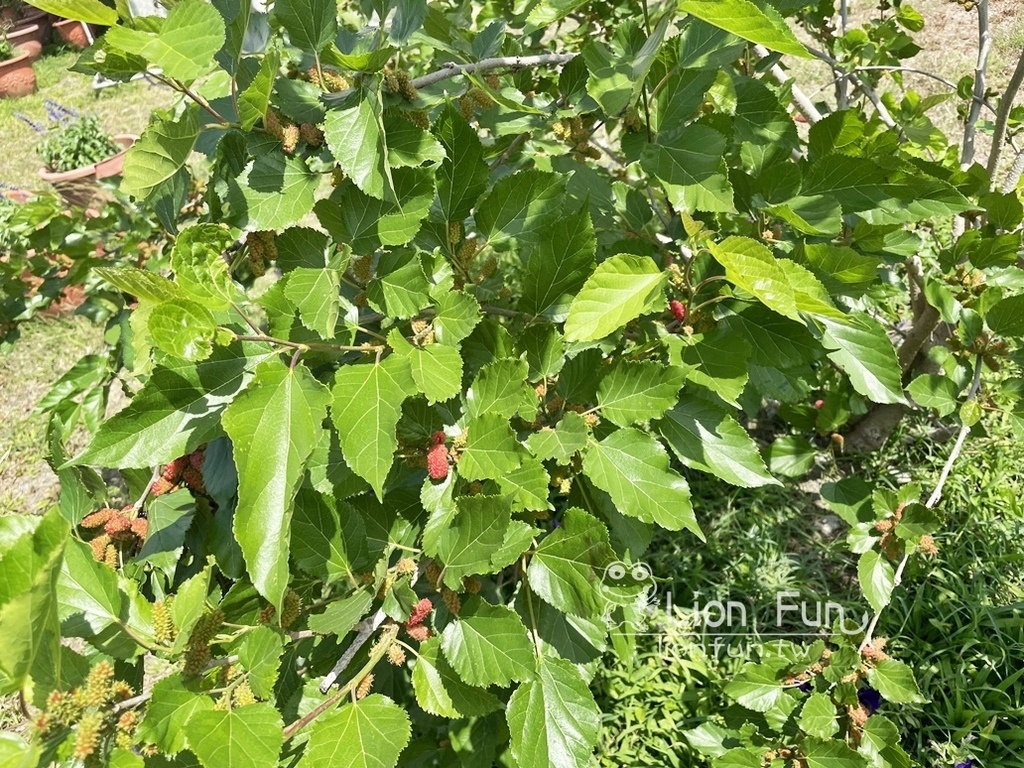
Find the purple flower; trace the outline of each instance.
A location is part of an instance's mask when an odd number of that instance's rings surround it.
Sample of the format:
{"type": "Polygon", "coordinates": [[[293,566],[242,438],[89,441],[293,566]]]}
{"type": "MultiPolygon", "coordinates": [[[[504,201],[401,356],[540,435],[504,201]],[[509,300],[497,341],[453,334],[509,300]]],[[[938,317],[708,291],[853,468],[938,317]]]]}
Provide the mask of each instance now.
{"type": "Polygon", "coordinates": [[[15,117],[30,126],[35,132],[46,132],[46,127],[42,124],[33,120],[21,113],[15,113],[15,117]]]}
{"type": "Polygon", "coordinates": [[[798,686],[798,689],[803,692],[808,693],[812,692],[814,689],[813,683],[809,680],[802,683],[798,686]]]}
{"type": "Polygon", "coordinates": [[[51,99],[45,99],[44,104],[50,119],[59,123],[65,123],[80,116],[79,112],[73,108],[66,107],[51,99]]]}
{"type": "Polygon", "coordinates": [[[868,687],[857,690],[857,694],[859,702],[872,713],[876,711],[881,707],[882,701],[880,693],[876,690],[868,687]]]}
{"type": "Polygon", "coordinates": [[[969,758],[967,759],[956,763],[955,768],[973,768],[974,762],[973,758],[969,758]]]}

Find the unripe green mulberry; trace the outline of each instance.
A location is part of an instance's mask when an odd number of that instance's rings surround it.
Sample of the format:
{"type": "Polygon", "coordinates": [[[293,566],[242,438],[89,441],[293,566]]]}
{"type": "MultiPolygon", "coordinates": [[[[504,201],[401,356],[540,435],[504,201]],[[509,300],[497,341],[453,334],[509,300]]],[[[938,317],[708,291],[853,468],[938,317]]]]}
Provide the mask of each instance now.
{"type": "Polygon", "coordinates": [[[282,629],[288,629],[298,617],[301,607],[301,597],[293,590],[289,589],[285,594],[282,606],[280,621],[280,625],[282,629]]]}
{"type": "Polygon", "coordinates": [[[176,635],[176,631],[170,611],[170,598],[166,601],[157,601],[153,606],[152,618],[153,622],[155,639],[159,643],[168,643],[173,641],[176,635]]]}
{"type": "Polygon", "coordinates": [[[106,706],[112,698],[112,689],[111,684],[114,678],[114,670],[111,664],[104,660],[96,664],[90,671],[84,683],[77,693],[78,700],[83,708],[95,707],[100,708],[106,706]]]}
{"type": "Polygon", "coordinates": [[[359,683],[356,689],[356,699],[364,699],[371,691],[374,679],[373,673],[368,673],[359,683]]]}
{"type": "Polygon", "coordinates": [[[246,705],[258,702],[251,688],[247,682],[242,682],[233,689],[233,704],[238,707],[246,706],[246,705]]]}
{"type": "Polygon", "coordinates": [[[89,757],[95,752],[103,723],[103,714],[99,712],[89,712],[81,718],[75,731],[75,742],[73,757],[78,760],[84,760],[89,757]]]}

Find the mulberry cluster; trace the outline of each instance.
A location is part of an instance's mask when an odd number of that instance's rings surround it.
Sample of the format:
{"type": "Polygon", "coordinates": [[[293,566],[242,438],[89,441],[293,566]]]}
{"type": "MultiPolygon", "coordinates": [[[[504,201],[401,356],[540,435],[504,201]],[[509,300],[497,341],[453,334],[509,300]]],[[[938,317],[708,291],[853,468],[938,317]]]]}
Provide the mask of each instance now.
{"type": "Polygon", "coordinates": [[[622,121],[623,126],[629,133],[637,133],[643,130],[643,123],[635,109],[631,109],[623,116],[622,121]]]}
{"type": "Polygon", "coordinates": [[[105,508],[86,516],[80,524],[83,529],[95,531],[96,535],[88,542],[96,560],[114,568],[118,567],[120,554],[132,552],[145,541],[148,531],[148,524],[145,518],[135,516],[135,509],[131,504],[121,509],[105,508]]]}
{"type": "Polygon", "coordinates": [[[454,615],[458,615],[461,609],[461,601],[457,593],[447,587],[442,587],[441,593],[443,602],[450,613],[454,615]]]}
{"type": "Polygon", "coordinates": [[[366,286],[373,277],[373,269],[372,271],[373,257],[368,255],[352,259],[351,268],[352,275],[356,283],[361,286],[366,286]]]}
{"type": "Polygon", "coordinates": [[[325,68],[318,70],[314,67],[309,70],[304,78],[322,90],[330,92],[338,92],[347,90],[351,87],[347,78],[337,71],[325,68]]]}
{"type": "Polygon", "coordinates": [[[429,117],[424,110],[412,110],[402,112],[403,116],[418,127],[424,130],[429,130],[430,126],[430,122],[429,117]]]}
{"type": "Polygon", "coordinates": [[[374,677],[373,673],[368,673],[359,683],[356,689],[355,694],[357,699],[362,699],[369,695],[374,681],[374,677]]]}
{"type": "Polygon", "coordinates": [[[669,302],[669,309],[675,320],[681,323],[686,320],[686,307],[679,301],[674,299],[669,302]]]}
{"type": "Polygon", "coordinates": [[[294,590],[288,589],[284,596],[280,620],[280,625],[282,629],[288,629],[295,621],[298,617],[302,605],[301,598],[294,590]]]}
{"type": "Polygon", "coordinates": [[[262,230],[249,233],[246,240],[250,270],[254,276],[259,277],[265,274],[268,261],[276,260],[278,254],[276,244],[276,233],[270,230],[262,230]]]}
{"type": "Polygon", "coordinates": [[[572,147],[572,154],[579,160],[600,158],[600,152],[589,143],[591,131],[595,122],[595,118],[593,114],[563,118],[563,119],[556,121],[552,128],[554,135],[559,139],[572,147]]]}
{"type": "Polygon", "coordinates": [[[300,141],[304,141],[312,147],[319,147],[323,142],[323,133],[315,124],[309,123],[298,124],[273,110],[269,108],[264,117],[264,127],[267,133],[282,142],[282,148],[288,154],[294,153],[300,141]]]}
{"type": "Polygon", "coordinates": [[[212,612],[204,614],[195,625],[190,635],[184,662],[183,674],[187,676],[193,676],[201,673],[210,657],[210,650],[209,645],[223,622],[224,616],[222,610],[218,609],[212,612]]]}
{"type": "Polygon", "coordinates": [[[243,681],[234,688],[232,694],[232,701],[235,707],[240,707],[256,703],[257,701],[256,697],[248,683],[243,681]]]}
{"type": "Polygon", "coordinates": [[[171,597],[166,600],[156,601],[153,605],[152,614],[152,618],[154,630],[154,637],[158,643],[169,643],[173,641],[177,633],[170,610],[171,597]]]}
{"type": "Polygon", "coordinates": [[[411,101],[415,100],[418,94],[416,89],[409,75],[406,71],[399,69],[393,69],[389,67],[384,71],[384,86],[388,91],[399,95],[407,101],[411,101]]]}
{"type": "Polygon", "coordinates": [[[164,470],[151,489],[150,494],[154,496],[160,496],[183,485],[198,494],[205,494],[206,492],[201,470],[205,459],[205,444],[192,452],[177,458],[165,465],[164,470]]]}
{"type": "Polygon", "coordinates": [[[69,691],[54,690],[49,694],[44,711],[36,718],[34,724],[41,737],[45,738],[61,729],[72,729],[73,757],[90,765],[99,765],[100,751],[112,736],[116,745],[131,749],[133,735],[138,718],[136,712],[128,711],[115,718],[114,705],[134,696],[133,688],[123,681],[116,680],[113,666],[108,661],[101,661],[93,667],[80,687],[69,691]]]}
{"type": "Polygon", "coordinates": [[[478,109],[484,110],[493,106],[494,102],[488,93],[477,87],[472,87],[462,96],[461,96],[458,103],[460,112],[467,121],[472,120],[475,110],[478,109]]]}
{"type": "Polygon", "coordinates": [[[387,656],[389,663],[395,666],[400,666],[404,664],[406,660],[406,655],[403,648],[399,645],[393,642],[387,649],[387,656]]]}
{"type": "Polygon", "coordinates": [[[401,576],[409,576],[416,572],[416,562],[411,558],[401,558],[395,567],[396,573],[401,576]]]}
{"type": "Polygon", "coordinates": [[[429,598],[422,598],[413,608],[409,618],[405,623],[405,627],[406,631],[410,637],[419,642],[424,642],[431,636],[431,632],[424,622],[433,609],[433,604],[429,598]]]}
{"type": "Polygon", "coordinates": [[[431,480],[443,480],[447,478],[450,470],[448,448],[443,442],[432,445],[427,454],[427,466],[428,474],[431,480]]]}

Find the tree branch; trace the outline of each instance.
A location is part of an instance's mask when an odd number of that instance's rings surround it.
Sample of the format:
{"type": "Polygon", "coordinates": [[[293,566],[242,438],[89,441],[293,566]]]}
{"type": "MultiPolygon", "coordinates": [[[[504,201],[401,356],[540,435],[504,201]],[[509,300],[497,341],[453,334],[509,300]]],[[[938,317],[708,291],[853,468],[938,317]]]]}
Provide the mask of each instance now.
{"type": "Polygon", "coordinates": [[[892,117],[876,92],[852,72],[844,70],[838,61],[826,53],[807,46],[807,50],[814,56],[828,63],[836,73],[848,79],[874,106],[880,120],[890,128],[897,128],[897,124],[892,117]]]}
{"type": "MultiPolygon", "coordinates": [[[[798,86],[794,83],[791,88],[793,101],[799,113],[811,124],[819,122],[824,118],[820,112],[798,86]]],[[[785,85],[793,80],[778,64],[773,64],[769,70],[776,81],[781,85],[785,85]]],[[[773,55],[763,45],[753,45],[753,51],[761,60],[773,55]]]]}
{"type": "Polygon", "coordinates": [[[991,38],[989,29],[988,8],[988,0],[980,0],[977,6],[978,18],[978,35],[979,47],[975,70],[975,77],[973,91],[973,100],[965,123],[961,156],[961,168],[966,169],[974,162],[975,148],[976,125],[980,116],[980,103],[984,101],[986,89],[986,77],[989,53],[991,46],[991,38]]]}
{"type": "Polygon", "coordinates": [[[987,167],[990,180],[994,180],[1006,132],[1009,115],[1018,91],[1024,81],[1024,50],[1023,50],[1005,91],[1001,98],[995,120],[992,142],[987,167]]]}
{"type": "MultiPolygon", "coordinates": [[[[474,74],[499,69],[509,69],[515,71],[528,68],[563,65],[572,60],[577,54],[569,53],[567,54],[544,54],[529,56],[496,57],[484,59],[474,63],[460,64],[449,62],[437,70],[412,80],[411,84],[417,89],[425,88],[443,80],[466,74],[474,74]]],[[[336,93],[324,94],[321,98],[326,104],[334,104],[343,101],[351,95],[355,89],[350,89],[336,93]]]]}
{"type": "MultiPolygon", "coordinates": [[[[928,508],[934,508],[941,499],[943,490],[953,467],[960,454],[971,427],[963,424],[960,429],[955,443],[942,469],[934,490],[924,506],[928,508]]],[[[976,356],[974,377],[965,402],[973,401],[980,390],[983,361],[981,354],[976,356]]],[[[880,619],[882,610],[875,612],[866,631],[865,636],[860,646],[861,651],[871,644],[874,632],[880,619]]],[[[901,584],[903,574],[913,550],[906,552],[895,571],[894,580],[894,589],[901,584]]]]}

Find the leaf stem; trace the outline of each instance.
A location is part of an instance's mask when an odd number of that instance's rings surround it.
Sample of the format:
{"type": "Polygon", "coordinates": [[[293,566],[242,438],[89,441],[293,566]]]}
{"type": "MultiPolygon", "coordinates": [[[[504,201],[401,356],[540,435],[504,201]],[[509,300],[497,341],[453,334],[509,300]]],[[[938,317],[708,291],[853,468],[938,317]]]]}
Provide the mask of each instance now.
{"type": "Polygon", "coordinates": [[[371,651],[367,663],[344,685],[335,693],[307,714],[289,725],[284,731],[285,742],[294,737],[300,730],[333,706],[357,687],[363,679],[376,665],[385,654],[397,635],[399,625],[393,624],[384,628],[379,640],[371,651]]]}

